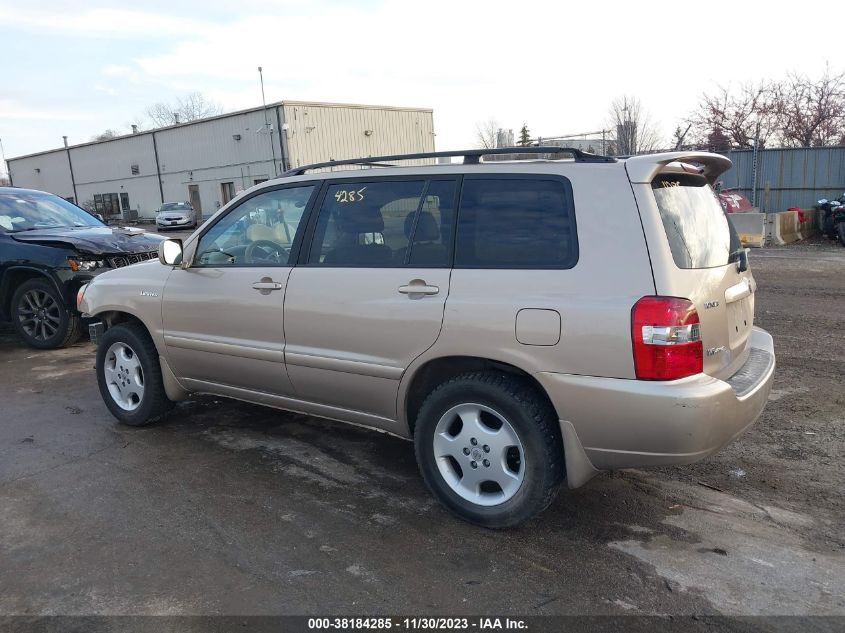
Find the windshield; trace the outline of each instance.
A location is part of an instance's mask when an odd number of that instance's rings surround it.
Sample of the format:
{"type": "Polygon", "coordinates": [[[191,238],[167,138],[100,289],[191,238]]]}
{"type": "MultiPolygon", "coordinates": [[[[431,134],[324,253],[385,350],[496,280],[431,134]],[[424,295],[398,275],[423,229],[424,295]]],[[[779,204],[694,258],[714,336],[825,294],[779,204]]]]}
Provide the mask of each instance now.
{"type": "Polygon", "coordinates": [[[184,202],[179,202],[177,203],[165,203],[160,207],[159,212],[192,210],[191,204],[184,202]]]}
{"type": "Polygon", "coordinates": [[[89,213],[57,196],[47,193],[20,191],[21,192],[0,193],[0,230],[7,232],[14,232],[50,228],[82,227],[103,226],[101,222],[89,213]]]}
{"type": "Polygon", "coordinates": [[[686,269],[709,268],[727,265],[742,248],[740,241],[732,225],[729,221],[714,191],[702,176],[688,174],[661,174],[651,184],[675,263],[680,268],[686,269]]]}

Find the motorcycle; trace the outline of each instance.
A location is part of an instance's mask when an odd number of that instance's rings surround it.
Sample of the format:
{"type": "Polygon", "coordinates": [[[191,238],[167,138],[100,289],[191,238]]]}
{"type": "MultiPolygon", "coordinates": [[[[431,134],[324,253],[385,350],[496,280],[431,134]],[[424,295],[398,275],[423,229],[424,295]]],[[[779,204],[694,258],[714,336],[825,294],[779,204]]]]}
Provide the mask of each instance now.
{"type": "Polygon", "coordinates": [[[842,246],[845,246],[845,193],[838,199],[830,200],[824,199],[820,199],[814,207],[822,212],[821,225],[822,233],[831,239],[838,240],[842,246]]]}

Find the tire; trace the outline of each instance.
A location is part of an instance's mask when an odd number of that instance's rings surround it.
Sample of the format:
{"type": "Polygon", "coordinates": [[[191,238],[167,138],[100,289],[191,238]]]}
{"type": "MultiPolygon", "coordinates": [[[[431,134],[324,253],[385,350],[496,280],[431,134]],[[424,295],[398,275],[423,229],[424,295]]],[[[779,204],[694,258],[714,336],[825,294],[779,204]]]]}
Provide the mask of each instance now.
{"type": "Polygon", "coordinates": [[[845,221],[841,221],[837,226],[837,231],[838,239],[841,245],[845,247],[845,221]]]}
{"type": "Polygon", "coordinates": [[[102,397],[111,414],[121,423],[131,426],[145,426],[158,421],[174,404],[166,396],[162,378],[158,351],[146,330],[138,324],[130,323],[115,326],[106,330],[98,344],[96,359],[96,370],[98,386],[102,397]]]}
{"type": "Polygon", "coordinates": [[[55,286],[45,279],[37,278],[25,282],[17,289],[12,298],[11,313],[15,329],[24,341],[30,346],[41,349],[53,349],[67,346],[77,341],[81,335],[80,315],[75,311],[69,310],[55,286]]]}
{"type": "Polygon", "coordinates": [[[557,416],[548,400],[526,379],[498,371],[480,371],[462,374],[436,387],[425,399],[418,414],[414,437],[416,458],[423,478],[431,492],[447,509],[464,520],[488,528],[506,528],[516,526],[544,510],[552,502],[564,477],[563,448],[557,416]]]}

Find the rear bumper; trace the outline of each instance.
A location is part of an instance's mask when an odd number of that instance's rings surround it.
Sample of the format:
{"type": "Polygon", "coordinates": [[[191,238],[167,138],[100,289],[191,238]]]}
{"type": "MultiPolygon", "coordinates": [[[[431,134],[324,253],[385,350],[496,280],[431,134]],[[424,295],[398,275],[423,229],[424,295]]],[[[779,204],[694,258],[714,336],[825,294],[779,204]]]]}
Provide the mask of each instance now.
{"type": "Polygon", "coordinates": [[[692,463],[714,453],[746,431],[759,417],[767,401],[774,375],[775,361],[772,337],[762,329],[754,328],[751,335],[749,358],[736,374],[726,381],[701,374],[676,381],[664,382],[603,378],[550,373],[537,374],[562,419],[561,424],[567,453],[572,453],[572,468],[567,454],[567,472],[572,488],[584,483],[595,471],[644,466],[692,463]]]}

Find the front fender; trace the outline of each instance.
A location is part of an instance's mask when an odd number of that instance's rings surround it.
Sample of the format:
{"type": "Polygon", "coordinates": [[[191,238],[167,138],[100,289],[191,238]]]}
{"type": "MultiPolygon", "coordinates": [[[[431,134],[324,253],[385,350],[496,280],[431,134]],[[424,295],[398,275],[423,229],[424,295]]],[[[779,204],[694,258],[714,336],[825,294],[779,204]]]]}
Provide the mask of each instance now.
{"type": "Polygon", "coordinates": [[[147,329],[160,355],[165,358],[167,349],[164,343],[161,305],[164,287],[172,267],[162,265],[156,260],[102,273],[87,285],[78,307],[83,314],[93,317],[103,317],[111,313],[121,313],[130,315],[140,321],[147,329]]]}

